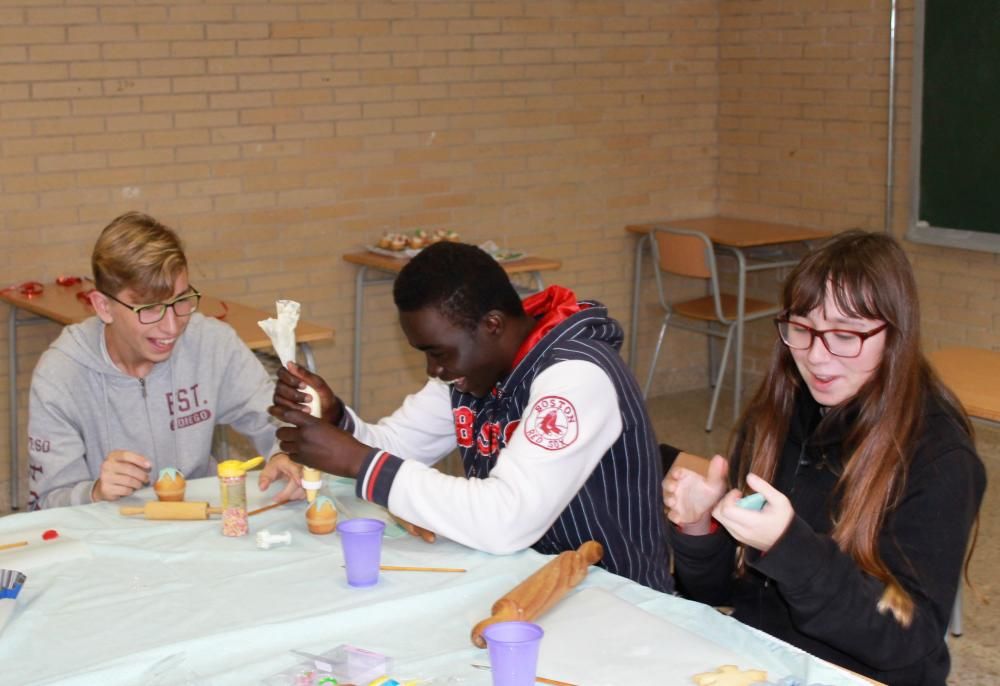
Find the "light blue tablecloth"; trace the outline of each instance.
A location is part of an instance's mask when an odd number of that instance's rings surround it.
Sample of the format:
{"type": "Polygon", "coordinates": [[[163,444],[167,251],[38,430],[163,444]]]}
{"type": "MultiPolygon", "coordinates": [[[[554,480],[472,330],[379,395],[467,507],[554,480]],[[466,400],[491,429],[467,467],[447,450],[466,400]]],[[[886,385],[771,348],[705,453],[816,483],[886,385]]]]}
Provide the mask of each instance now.
{"type": "MultiPolygon", "coordinates": [[[[154,521],[120,516],[118,505],[143,503],[155,496],[148,488],[123,501],[0,517],[0,543],[28,539],[28,547],[0,552],[0,568],[21,568],[29,575],[9,623],[0,635],[0,681],[4,684],[192,684],[216,686],[255,683],[303,661],[289,650],[320,653],[345,643],[391,656],[395,677],[426,678],[438,686],[488,686],[490,674],[470,668],[471,663],[488,664],[487,654],[469,643],[470,628],[489,615],[492,603],[541,566],[549,559],[532,551],[501,557],[484,554],[442,539],[431,546],[389,527],[384,543],[382,564],[467,568],[462,574],[384,572],[375,588],[355,589],[346,584],[338,535],[310,536],[305,527],[305,503],[294,503],[251,517],[249,537],[223,538],[220,521],[154,521]],[[292,531],[292,544],[260,550],[253,534],[266,528],[270,532],[292,531]],[[40,537],[44,529],[58,529],[59,538],[46,544],[40,537]]],[[[767,668],[772,681],[793,674],[815,683],[854,684],[865,683],[699,604],[661,594],[593,567],[584,582],[551,611],[553,618],[542,645],[541,665],[551,670],[586,667],[606,658],[585,650],[574,656],[574,630],[558,622],[560,612],[588,599],[603,598],[651,613],[635,630],[680,627],[742,657],[740,668],[767,668]],[[560,661],[559,654],[573,655],[573,665],[560,661]]],[[[690,683],[689,674],[665,674],[661,664],[675,646],[663,645],[622,655],[622,667],[641,668],[647,659],[661,671],[645,683],[690,683]]],[[[383,511],[354,498],[352,482],[328,478],[327,488],[343,508],[342,516],[384,516],[383,511]]],[[[187,500],[219,501],[215,478],[189,482],[187,500]]],[[[251,475],[247,482],[251,508],[269,503],[251,475]]],[[[627,631],[628,627],[609,627],[595,615],[579,632],[627,631]]],[[[603,678],[579,686],[603,686],[617,681],[603,678]]],[[[565,680],[567,675],[539,670],[542,675],[565,680]]]]}

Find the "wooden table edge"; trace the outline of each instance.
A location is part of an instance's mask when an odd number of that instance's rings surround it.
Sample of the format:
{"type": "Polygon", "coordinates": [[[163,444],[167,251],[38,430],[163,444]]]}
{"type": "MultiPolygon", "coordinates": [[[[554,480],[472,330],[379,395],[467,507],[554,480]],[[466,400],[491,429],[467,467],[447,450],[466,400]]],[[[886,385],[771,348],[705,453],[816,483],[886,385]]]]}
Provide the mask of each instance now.
{"type": "MultiPolygon", "coordinates": [[[[347,262],[355,265],[369,267],[397,274],[412,258],[408,257],[390,257],[362,250],[343,254],[342,259],[347,262]]],[[[554,258],[548,258],[529,255],[515,260],[500,262],[499,264],[510,274],[538,271],[559,270],[562,266],[562,261],[554,258]]]]}
{"type": "Polygon", "coordinates": [[[837,234],[836,230],[822,229],[800,225],[741,218],[722,215],[705,215],[703,216],[652,220],[644,222],[633,222],[625,226],[626,232],[638,235],[648,235],[656,225],[696,230],[706,234],[715,243],[741,248],[747,248],[786,243],[825,239],[837,234]],[[742,233],[738,237],[733,235],[734,231],[742,233]],[[750,233],[757,229],[757,234],[750,233]]]}
{"type": "Polygon", "coordinates": [[[944,384],[957,395],[966,412],[972,417],[1000,423],[1000,389],[990,381],[1000,378],[1000,351],[968,346],[948,346],[929,353],[928,358],[935,371],[944,384]],[[972,386],[968,382],[969,378],[973,380],[972,386]]]}

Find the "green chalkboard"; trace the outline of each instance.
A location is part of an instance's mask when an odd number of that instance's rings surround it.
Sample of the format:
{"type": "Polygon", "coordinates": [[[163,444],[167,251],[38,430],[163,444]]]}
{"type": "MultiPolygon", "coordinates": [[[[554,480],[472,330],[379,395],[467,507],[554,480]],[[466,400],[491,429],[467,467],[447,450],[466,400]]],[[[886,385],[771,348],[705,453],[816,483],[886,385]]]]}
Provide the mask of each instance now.
{"type": "Polygon", "coordinates": [[[995,243],[1000,248],[1000,0],[923,0],[922,44],[917,43],[919,71],[917,126],[919,130],[919,163],[917,224],[924,230],[953,231],[952,236],[979,238],[987,250],[995,243]]]}

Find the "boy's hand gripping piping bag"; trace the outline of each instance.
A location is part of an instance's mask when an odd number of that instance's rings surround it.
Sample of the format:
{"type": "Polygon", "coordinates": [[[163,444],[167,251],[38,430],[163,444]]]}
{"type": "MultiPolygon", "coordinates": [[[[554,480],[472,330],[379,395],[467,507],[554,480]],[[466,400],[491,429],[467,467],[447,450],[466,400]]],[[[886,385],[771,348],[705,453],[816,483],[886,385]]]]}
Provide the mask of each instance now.
{"type": "MultiPolygon", "coordinates": [[[[300,302],[289,300],[278,300],[276,303],[277,317],[259,321],[258,324],[269,337],[283,367],[287,368],[288,362],[296,362],[296,342],[295,331],[300,315],[300,302]]],[[[303,466],[302,485],[306,492],[308,503],[314,502],[317,493],[322,485],[321,473],[316,469],[303,466]]],[[[321,417],[320,402],[319,396],[315,389],[307,385],[305,391],[313,397],[308,406],[309,414],[317,418],[321,417]]]]}

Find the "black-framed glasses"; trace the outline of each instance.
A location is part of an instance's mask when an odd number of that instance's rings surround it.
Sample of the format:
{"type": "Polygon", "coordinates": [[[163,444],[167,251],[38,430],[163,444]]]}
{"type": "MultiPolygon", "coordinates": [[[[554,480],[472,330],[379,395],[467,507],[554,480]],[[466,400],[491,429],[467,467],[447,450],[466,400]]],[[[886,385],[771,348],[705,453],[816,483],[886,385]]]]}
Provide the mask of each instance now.
{"type": "Polygon", "coordinates": [[[828,352],[834,356],[848,358],[855,358],[860,355],[863,347],[864,341],[880,333],[888,327],[887,323],[865,332],[835,329],[823,330],[818,330],[803,324],[780,318],[774,320],[781,340],[788,348],[796,350],[805,350],[811,348],[815,339],[819,337],[828,352]]]}
{"type": "Polygon", "coordinates": [[[200,302],[201,294],[193,286],[189,286],[190,292],[178,296],[169,302],[149,304],[137,306],[129,304],[106,292],[99,291],[104,295],[134,312],[137,316],[140,323],[145,324],[155,324],[163,319],[168,308],[172,308],[177,317],[186,317],[197,311],[200,302]]]}

